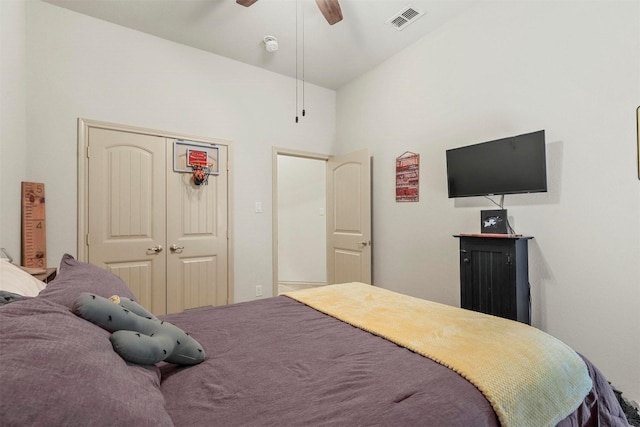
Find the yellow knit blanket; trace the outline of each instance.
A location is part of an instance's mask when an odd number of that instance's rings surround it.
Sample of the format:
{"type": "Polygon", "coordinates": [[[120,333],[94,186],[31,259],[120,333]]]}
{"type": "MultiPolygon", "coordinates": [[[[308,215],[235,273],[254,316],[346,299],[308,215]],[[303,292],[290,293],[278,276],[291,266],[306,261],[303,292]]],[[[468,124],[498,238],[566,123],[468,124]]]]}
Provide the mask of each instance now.
{"type": "Polygon", "coordinates": [[[537,329],[521,323],[416,298],[360,283],[349,283],[291,292],[285,295],[333,317],[396,343],[452,369],[476,386],[491,404],[503,426],[531,427],[554,426],[578,407],[592,387],[586,366],[577,353],[560,341],[537,329]]]}

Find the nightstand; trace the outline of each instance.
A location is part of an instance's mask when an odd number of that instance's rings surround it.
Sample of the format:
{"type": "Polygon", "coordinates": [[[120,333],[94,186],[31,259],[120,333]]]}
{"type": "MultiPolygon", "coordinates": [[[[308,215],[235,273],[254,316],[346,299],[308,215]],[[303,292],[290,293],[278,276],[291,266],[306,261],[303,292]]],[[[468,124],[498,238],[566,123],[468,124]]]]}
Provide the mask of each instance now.
{"type": "Polygon", "coordinates": [[[39,280],[43,281],[44,283],[48,283],[53,280],[56,276],[57,272],[57,268],[48,268],[47,267],[46,272],[39,274],[32,275],[39,280]]]}

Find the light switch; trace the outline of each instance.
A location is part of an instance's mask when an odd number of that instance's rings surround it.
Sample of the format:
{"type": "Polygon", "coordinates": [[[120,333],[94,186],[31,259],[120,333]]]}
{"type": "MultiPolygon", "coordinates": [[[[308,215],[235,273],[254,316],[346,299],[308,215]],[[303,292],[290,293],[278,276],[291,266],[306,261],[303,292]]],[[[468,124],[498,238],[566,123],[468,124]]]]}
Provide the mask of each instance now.
{"type": "Polygon", "coordinates": [[[255,203],[255,212],[258,213],[262,213],[262,203],[258,201],[258,202],[255,203]]]}

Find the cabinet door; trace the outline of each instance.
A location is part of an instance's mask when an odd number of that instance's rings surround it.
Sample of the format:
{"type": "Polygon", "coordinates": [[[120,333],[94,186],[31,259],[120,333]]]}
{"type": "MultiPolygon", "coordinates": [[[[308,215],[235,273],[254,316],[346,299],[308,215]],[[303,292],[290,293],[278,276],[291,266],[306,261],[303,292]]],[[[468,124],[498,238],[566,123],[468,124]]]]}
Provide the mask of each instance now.
{"type": "Polygon", "coordinates": [[[469,239],[461,239],[461,307],[510,319],[517,320],[514,256],[513,242],[505,240],[469,239]]]}

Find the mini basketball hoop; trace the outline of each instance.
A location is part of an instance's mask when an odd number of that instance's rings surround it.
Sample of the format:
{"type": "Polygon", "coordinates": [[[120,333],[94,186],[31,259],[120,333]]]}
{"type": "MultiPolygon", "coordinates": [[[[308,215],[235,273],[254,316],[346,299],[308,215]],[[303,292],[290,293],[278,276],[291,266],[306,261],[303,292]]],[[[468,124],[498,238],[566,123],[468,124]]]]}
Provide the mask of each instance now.
{"type": "Polygon", "coordinates": [[[192,178],[195,185],[203,185],[201,184],[208,185],[208,178],[211,173],[211,164],[205,166],[193,165],[191,167],[193,171],[192,178]]]}
{"type": "Polygon", "coordinates": [[[190,174],[189,181],[192,185],[199,186],[203,184],[208,184],[209,176],[219,174],[219,150],[216,145],[187,141],[176,140],[173,144],[173,154],[174,158],[173,165],[173,171],[179,173],[190,174]]]}
{"type": "Polygon", "coordinates": [[[187,149],[187,166],[191,168],[193,172],[192,175],[192,179],[195,185],[208,184],[208,178],[212,171],[212,164],[207,162],[208,158],[206,151],[187,149]]]}

